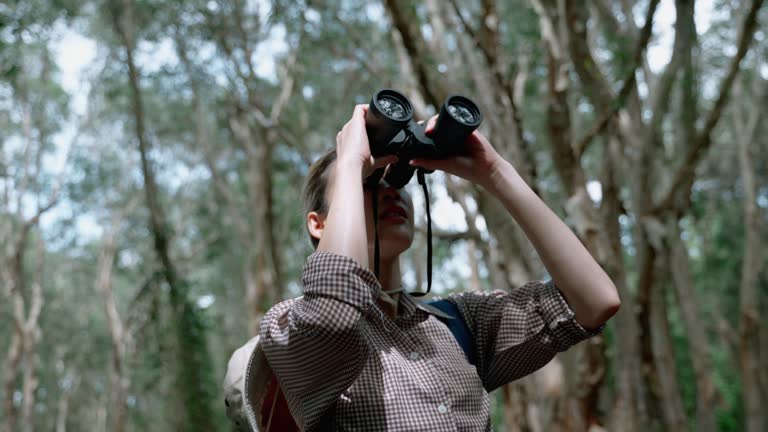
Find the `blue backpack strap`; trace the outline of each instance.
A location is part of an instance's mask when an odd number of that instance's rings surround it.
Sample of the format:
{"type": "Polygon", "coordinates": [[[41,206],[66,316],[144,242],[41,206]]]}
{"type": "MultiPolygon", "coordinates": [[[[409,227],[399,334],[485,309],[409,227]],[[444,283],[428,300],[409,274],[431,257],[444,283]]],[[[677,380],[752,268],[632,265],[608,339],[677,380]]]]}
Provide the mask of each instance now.
{"type": "Polygon", "coordinates": [[[448,300],[436,300],[425,303],[455,318],[451,319],[435,316],[439,319],[447,326],[464,352],[467,359],[472,365],[477,365],[477,357],[473,337],[464,321],[456,304],[448,300]]]}

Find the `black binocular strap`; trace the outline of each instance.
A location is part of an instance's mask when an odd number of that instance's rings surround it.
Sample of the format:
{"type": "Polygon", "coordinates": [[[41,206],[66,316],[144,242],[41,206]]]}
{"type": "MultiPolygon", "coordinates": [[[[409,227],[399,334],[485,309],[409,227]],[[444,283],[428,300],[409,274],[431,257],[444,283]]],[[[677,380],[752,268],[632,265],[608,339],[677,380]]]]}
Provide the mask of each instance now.
{"type": "Polygon", "coordinates": [[[427,278],[428,284],[426,292],[414,292],[410,294],[417,297],[424,296],[429,293],[431,289],[432,273],[432,235],[431,222],[430,201],[426,182],[423,169],[417,169],[417,175],[418,183],[421,185],[424,193],[425,204],[426,208],[427,222],[427,278]]]}
{"type": "Polygon", "coordinates": [[[372,207],[374,223],[375,239],[374,262],[374,273],[377,279],[379,279],[380,265],[380,251],[378,231],[378,188],[375,184],[372,190],[372,207]]]}
{"type": "MultiPolygon", "coordinates": [[[[424,194],[426,208],[427,222],[427,253],[428,257],[427,268],[427,276],[428,286],[426,292],[414,292],[410,294],[417,297],[424,296],[429,293],[431,289],[432,273],[432,233],[431,224],[430,201],[423,169],[417,169],[417,175],[418,181],[422,186],[424,194]]],[[[375,237],[374,260],[374,273],[377,279],[379,278],[380,266],[380,251],[378,231],[378,188],[373,186],[372,193],[372,205],[374,224],[375,237]]]]}

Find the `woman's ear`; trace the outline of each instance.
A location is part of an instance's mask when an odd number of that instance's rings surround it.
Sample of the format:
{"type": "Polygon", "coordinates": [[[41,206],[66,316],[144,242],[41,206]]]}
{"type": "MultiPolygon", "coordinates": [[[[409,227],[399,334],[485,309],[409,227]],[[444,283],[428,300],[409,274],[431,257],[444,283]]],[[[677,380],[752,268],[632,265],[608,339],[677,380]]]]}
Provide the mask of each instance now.
{"type": "Polygon", "coordinates": [[[318,213],[319,212],[312,211],[307,214],[306,221],[309,232],[312,237],[318,240],[322,237],[322,235],[324,228],[325,216],[318,213]]]}

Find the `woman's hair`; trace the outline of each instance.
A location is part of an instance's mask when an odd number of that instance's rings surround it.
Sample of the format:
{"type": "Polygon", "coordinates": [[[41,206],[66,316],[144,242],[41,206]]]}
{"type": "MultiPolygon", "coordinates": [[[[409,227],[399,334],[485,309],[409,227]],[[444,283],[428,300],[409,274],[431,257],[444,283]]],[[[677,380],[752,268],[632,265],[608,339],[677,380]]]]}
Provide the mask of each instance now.
{"type": "MultiPolygon", "coordinates": [[[[336,150],[333,148],[326,152],[310,166],[309,170],[303,190],[303,207],[305,216],[312,211],[322,214],[328,211],[325,197],[328,183],[329,172],[328,168],[336,159],[336,150]]],[[[319,245],[319,240],[310,235],[310,238],[315,248],[319,245]]]]}

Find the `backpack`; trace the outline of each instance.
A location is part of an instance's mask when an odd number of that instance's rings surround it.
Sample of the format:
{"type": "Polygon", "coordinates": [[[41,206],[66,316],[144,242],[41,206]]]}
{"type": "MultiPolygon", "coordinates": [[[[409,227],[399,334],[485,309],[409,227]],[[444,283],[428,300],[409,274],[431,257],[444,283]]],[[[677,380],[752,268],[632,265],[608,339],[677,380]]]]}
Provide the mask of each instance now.
{"type": "Polygon", "coordinates": [[[440,317],[436,317],[447,326],[462,349],[469,363],[477,367],[477,356],[472,335],[462,317],[456,304],[448,300],[436,300],[425,303],[438,309],[456,318],[451,319],[440,317]]]}

